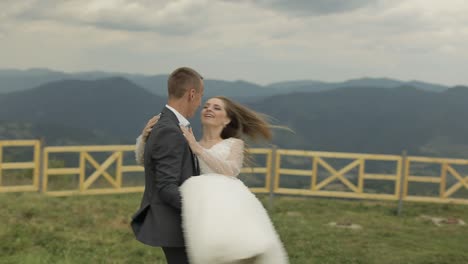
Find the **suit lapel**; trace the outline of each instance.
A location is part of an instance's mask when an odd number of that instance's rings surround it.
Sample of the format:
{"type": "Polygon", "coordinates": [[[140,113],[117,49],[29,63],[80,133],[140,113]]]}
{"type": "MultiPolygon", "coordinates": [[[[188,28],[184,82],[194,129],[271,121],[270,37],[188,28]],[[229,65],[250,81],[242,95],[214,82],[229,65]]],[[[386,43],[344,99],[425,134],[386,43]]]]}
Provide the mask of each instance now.
{"type": "Polygon", "coordinates": [[[196,175],[200,175],[200,170],[199,161],[196,155],[192,153],[193,157],[194,167],[195,165],[195,170],[194,170],[196,175]]]}
{"type": "MultiPolygon", "coordinates": [[[[179,121],[177,117],[169,108],[166,107],[165,106],[161,112],[161,116],[166,115],[167,115],[169,119],[171,119],[179,128],[179,121]]],[[[200,173],[199,162],[197,157],[196,156],[189,147],[189,150],[191,154],[192,158],[191,158],[193,170],[196,175],[199,175],[200,173]]]]}

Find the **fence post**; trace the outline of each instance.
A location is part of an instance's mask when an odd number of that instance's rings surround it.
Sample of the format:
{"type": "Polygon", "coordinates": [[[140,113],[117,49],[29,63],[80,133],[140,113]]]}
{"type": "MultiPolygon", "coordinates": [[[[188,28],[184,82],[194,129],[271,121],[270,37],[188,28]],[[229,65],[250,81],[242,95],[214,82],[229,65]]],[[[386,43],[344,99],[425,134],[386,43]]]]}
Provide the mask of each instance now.
{"type": "Polygon", "coordinates": [[[4,187],[2,185],[3,171],[2,167],[3,159],[3,145],[1,141],[0,139],[0,188],[4,187]]]}
{"type": "Polygon", "coordinates": [[[271,155],[270,175],[269,194],[269,200],[268,207],[269,211],[272,211],[274,206],[274,187],[276,176],[276,160],[277,146],[275,145],[273,145],[271,155]]]}
{"type": "Polygon", "coordinates": [[[39,184],[38,189],[39,193],[43,193],[43,189],[44,171],[44,152],[45,144],[45,140],[43,137],[40,139],[39,158],[39,181],[38,179],[39,184]]]}
{"type": "Polygon", "coordinates": [[[403,195],[405,183],[406,176],[405,178],[407,159],[407,152],[405,149],[402,153],[402,164],[400,173],[400,177],[399,196],[397,212],[397,215],[400,217],[403,209],[403,195]]]}

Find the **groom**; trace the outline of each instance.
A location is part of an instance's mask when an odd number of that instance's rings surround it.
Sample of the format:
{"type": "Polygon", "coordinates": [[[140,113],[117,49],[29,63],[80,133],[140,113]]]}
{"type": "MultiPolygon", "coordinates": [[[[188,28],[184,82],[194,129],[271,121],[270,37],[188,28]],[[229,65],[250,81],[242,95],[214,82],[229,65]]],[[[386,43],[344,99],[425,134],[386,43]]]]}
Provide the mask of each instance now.
{"type": "Polygon", "coordinates": [[[166,257],[168,264],[183,264],[188,262],[184,241],[181,222],[181,199],[179,187],[185,180],[194,175],[199,175],[198,163],[181,131],[180,126],[187,126],[191,123],[186,119],[193,116],[200,105],[204,89],[203,77],[192,69],[185,67],[175,70],[168,78],[168,103],[163,109],[159,120],[148,137],[145,147],[144,157],[145,179],[145,189],[142,199],[140,208],[132,218],[131,225],[137,240],[145,244],[156,247],[162,247],[166,257]]]}

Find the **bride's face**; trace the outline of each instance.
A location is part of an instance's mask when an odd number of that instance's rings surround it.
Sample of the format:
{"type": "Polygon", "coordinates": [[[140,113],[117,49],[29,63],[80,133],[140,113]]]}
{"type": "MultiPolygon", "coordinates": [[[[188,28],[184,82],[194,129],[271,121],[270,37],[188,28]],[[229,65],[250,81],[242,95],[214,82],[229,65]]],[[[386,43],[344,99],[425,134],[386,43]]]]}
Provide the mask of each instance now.
{"type": "Polygon", "coordinates": [[[206,125],[218,127],[220,126],[223,127],[229,123],[230,121],[227,115],[224,102],[221,99],[217,98],[211,98],[205,103],[201,112],[201,121],[203,125],[206,125]]]}

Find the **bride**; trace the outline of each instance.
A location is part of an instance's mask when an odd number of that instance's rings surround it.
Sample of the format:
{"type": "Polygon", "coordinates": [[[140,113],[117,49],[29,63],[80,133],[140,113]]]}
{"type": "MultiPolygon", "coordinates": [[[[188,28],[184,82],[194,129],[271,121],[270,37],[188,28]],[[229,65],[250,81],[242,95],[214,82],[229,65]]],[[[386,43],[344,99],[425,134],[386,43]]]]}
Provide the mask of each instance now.
{"type": "MultiPolygon", "coordinates": [[[[261,203],[237,177],[241,171],[246,151],[242,138],[247,137],[253,139],[271,139],[271,133],[268,123],[255,112],[225,97],[218,96],[210,99],[206,102],[201,112],[201,121],[203,128],[203,135],[201,140],[197,142],[190,128],[180,127],[193,153],[198,157],[201,175],[189,178],[180,188],[182,199],[182,222],[189,260],[193,264],[239,264],[243,263],[266,264],[283,264],[288,263],[287,254],[274,227],[261,203]]],[[[160,117],[156,116],[150,120],[140,136],[138,137],[135,151],[137,162],[142,165],[145,142],[152,128],[160,117]]]]}

